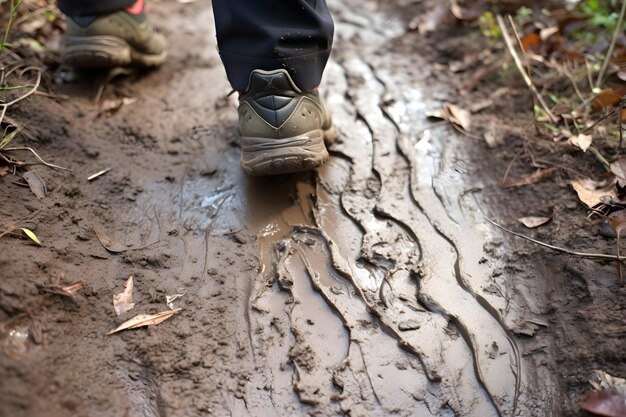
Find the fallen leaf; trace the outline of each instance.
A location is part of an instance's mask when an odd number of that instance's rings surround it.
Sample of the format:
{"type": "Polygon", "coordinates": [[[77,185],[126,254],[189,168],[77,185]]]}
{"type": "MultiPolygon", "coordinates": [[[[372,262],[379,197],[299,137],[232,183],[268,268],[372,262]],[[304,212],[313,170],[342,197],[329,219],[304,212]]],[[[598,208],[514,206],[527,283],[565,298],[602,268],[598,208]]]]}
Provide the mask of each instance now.
{"type": "Polygon", "coordinates": [[[114,253],[118,253],[125,252],[128,248],[124,245],[118,242],[113,241],[106,233],[103,228],[97,225],[92,226],[92,227],[99,241],[104,248],[108,251],[114,253]]]}
{"type": "Polygon", "coordinates": [[[623,157],[610,164],[610,169],[613,174],[615,174],[618,183],[621,188],[626,187],[626,157],[623,157]]]}
{"type": "Polygon", "coordinates": [[[123,323],[119,326],[113,330],[107,333],[107,335],[111,335],[124,330],[130,329],[134,329],[146,326],[152,326],[157,325],[170,318],[178,313],[183,310],[181,308],[173,310],[169,310],[154,314],[144,314],[138,315],[131,319],[123,323]]]}
{"type": "Polygon", "coordinates": [[[9,167],[7,166],[0,166],[0,177],[7,175],[9,172],[9,167]]]}
{"type": "Polygon", "coordinates": [[[588,382],[598,391],[603,390],[612,390],[617,392],[621,394],[626,394],[626,379],[622,378],[615,377],[605,372],[597,369],[594,373],[597,380],[598,381],[592,380],[588,382]]]}
{"type": "Polygon", "coordinates": [[[126,98],[106,100],[102,103],[99,113],[98,113],[97,117],[101,117],[104,116],[109,117],[113,115],[119,111],[123,106],[131,104],[135,102],[137,98],[132,98],[124,97],[126,98]]]}
{"type": "Polygon", "coordinates": [[[467,110],[461,108],[453,104],[447,104],[444,106],[444,110],[447,116],[447,120],[461,127],[466,131],[469,131],[471,124],[471,113],[467,110]]]}
{"type": "Polygon", "coordinates": [[[131,275],[126,282],[124,291],[120,293],[113,296],[113,303],[115,312],[119,316],[124,313],[132,309],[135,305],[133,302],[133,278],[131,275]]]}
{"type": "Polygon", "coordinates": [[[30,229],[24,228],[19,229],[29,238],[38,245],[40,246],[42,245],[41,242],[34,232],[33,233],[30,229]]]}
{"type": "Polygon", "coordinates": [[[578,134],[580,135],[573,136],[568,139],[571,144],[579,148],[584,152],[591,146],[592,142],[592,135],[582,134],[578,134]]]}
{"type": "Polygon", "coordinates": [[[36,172],[30,170],[22,174],[22,178],[27,182],[31,190],[36,196],[38,199],[42,199],[46,197],[47,193],[47,188],[45,183],[43,180],[36,172]]]}
{"type": "Polygon", "coordinates": [[[539,182],[545,178],[553,174],[560,169],[557,167],[550,167],[552,168],[539,169],[533,173],[512,179],[508,179],[501,184],[501,188],[511,188],[528,185],[531,185],[539,182]]]}
{"type": "Polygon", "coordinates": [[[462,128],[467,131],[469,130],[471,123],[471,113],[467,110],[461,108],[453,104],[446,103],[442,109],[433,110],[426,113],[427,117],[445,120],[458,126],[462,128]]]}
{"type": "Polygon", "coordinates": [[[621,100],[621,96],[619,95],[610,88],[608,88],[601,91],[593,100],[591,104],[591,109],[593,113],[595,113],[612,106],[619,102],[621,100]]]}
{"type": "Polygon", "coordinates": [[[608,390],[590,392],[581,403],[581,408],[584,410],[600,416],[613,417],[626,417],[626,395],[617,393],[616,391],[608,390]]]}
{"type": "Polygon", "coordinates": [[[521,223],[528,228],[536,228],[541,226],[551,221],[553,217],[539,217],[530,216],[526,217],[523,217],[516,220],[521,223]]]}
{"type": "Polygon", "coordinates": [[[537,49],[541,45],[542,41],[541,37],[537,34],[533,32],[532,32],[527,35],[523,37],[521,41],[522,47],[522,49],[526,52],[532,49],[537,49]]]}
{"type": "Polygon", "coordinates": [[[592,208],[609,200],[618,198],[615,187],[613,182],[606,183],[606,181],[598,182],[588,179],[579,179],[571,181],[571,185],[577,193],[579,200],[590,208],[592,208]]]}
{"type": "Polygon", "coordinates": [[[84,288],[84,284],[81,280],[72,284],[65,285],[47,284],[38,284],[37,288],[41,291],[50,293],[69,297],[73,297],[79,291],[84,288]]]}
{"type": "Polygon", "coordinates": [[[559,30],[558,26],[552,26],[554,27],[549,27],[541,29],[539,35],[541,40],[544,42],[554,35],[559,32],[559,30]]]}

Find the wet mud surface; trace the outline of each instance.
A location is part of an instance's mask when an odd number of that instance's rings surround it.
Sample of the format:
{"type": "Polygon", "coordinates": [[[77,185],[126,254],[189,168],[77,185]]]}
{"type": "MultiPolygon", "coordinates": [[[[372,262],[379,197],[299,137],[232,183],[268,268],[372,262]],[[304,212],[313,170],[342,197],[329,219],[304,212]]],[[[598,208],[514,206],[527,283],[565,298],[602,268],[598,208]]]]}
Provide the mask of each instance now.
{"type": "MultiPolygon", "coordinates": [[[[154,19],[172,43],[170,60],[161,70],[127,78],[105,87],[103,98],[129,96],[137,99],[108,118],[92,103],[99,86],[82,84],[63,88],[73,100],[35,101],[19,111],[35,113],[41,150],[56,163],[72,168],[72,173],[45,172],[51,194],[41,202],[3,176],[0,191],[2,216],[7,224],[37,213],[19,225],[32,228],[45,244],[40,249],[18,240],[0,240],[0,329],[1,415],[12,416],[481,416],[559,416],[568,400],[562,374],[556,371],[564,327],[552,333],[545,329],[555,323],[554,305],[567,305],[548,278],[561,267],[580,272],[593,267],[534,264],[530,247],[501,234],[484,217],[514,219],[521,207],[502,208],[492,187],[497,181],[479,146],[446,127],[426,121],[425,111],[439,107],[449,92],[437,79],[428,44],[415,33],[406,33],[400,14],[373,2],[329,1],[337,24],[336,45],[322,88],[333,114],[340,140],[330,148],[331,160],[318,172],[259,179],[246,178],[240,170],[235,104],[217,55],[209,1],[154,4],[154,19]],[[182,312],[158,326],[105,336],[116,325],[135,314],[167,310],[167,296],[183,294],[171,304],[182,312]],[[116,318],[112,298],[134,276],[136,308],[116,318]],[[68,283],[82,280],[86,286],[74,299],[39,291],[36,284],[68,283]],[[106,167],[112,170],[91,183],[85,178],[106,167]]],[[[602,280],[613,280],[611,265],[600,265],[602,280]]]]}

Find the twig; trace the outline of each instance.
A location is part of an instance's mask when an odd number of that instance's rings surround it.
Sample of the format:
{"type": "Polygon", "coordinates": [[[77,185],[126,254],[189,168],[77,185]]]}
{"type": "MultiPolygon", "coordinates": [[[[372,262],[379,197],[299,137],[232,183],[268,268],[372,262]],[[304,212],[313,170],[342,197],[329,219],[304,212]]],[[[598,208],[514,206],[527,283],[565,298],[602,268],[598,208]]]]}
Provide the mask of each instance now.
{"type": "Polygon", "coordinates": [[[622,5],[617,25],[614,32],[608,51],[596,81],[596,87],[599,88],[602,84],[612,57],[618,37],[623,27],[624,17],[626,13],[626,0],[622,0],[622,5]]]}
{"type": "Polygon", "coordinates": [[[29,147],[13,147],[11,148],[4,148],[3,150],[4,152],[9,151],[16,151],[23,150],[30,151],[40,162],[42,164],[46,166],[51,168],[56,169],[67,171],[71,171],[70,169],[49,163],[44,160],[38,155],[36,151],[29,147]]]}
{"type": "Polygon", "coordinates": [[[37,90],[40,84],[42,76],[42,71],[39,69],[37,69],[37,78],[35,84],[33,84],[31,89],[26,93],[11,101],[7,103],[0,103],[0,122],[1,123],[8,108],[9,107],[35,93],[37,90]]]}
{"type": "Polygon", "coordinates": [[[497,15],[497,21],[508,49],[514,61],[519,72],[522,76],[529,89],[530,89],[535,96],[550,119],[551,123],[556,123],[556,118],[545,101],[543,97],[534,84],[528,73],[527,73],[514,45],[505,23],[501,15],[497,15]]]}
{"type": "Polygon", "coordinates": [[[92,175],[87,178],[88,181],[92,181],[105,174],[109,172],[113,168],[106,168],[92,175]]]}
{"type": "Polygon", "coordinates": [[[614,255],[603,254],[595,253],[579,252],[575,251],[565,248],[555,246],[532,238],[523,234],[515,232],[500,225],[488,218],[484,217],[488,222],[500,229],[511,234],[547,248],[560,252],[575,256],[593,259],[601,259],[608,260],[621,261],[621,258],[614,255]]]}

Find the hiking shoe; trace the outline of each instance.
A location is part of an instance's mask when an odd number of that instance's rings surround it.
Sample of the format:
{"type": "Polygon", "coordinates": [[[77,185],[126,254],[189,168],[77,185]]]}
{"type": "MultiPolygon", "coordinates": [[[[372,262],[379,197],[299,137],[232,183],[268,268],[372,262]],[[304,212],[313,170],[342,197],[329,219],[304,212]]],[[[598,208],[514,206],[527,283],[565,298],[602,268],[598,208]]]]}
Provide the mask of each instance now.
{"type": "Polygon", "coordinates": [[[248,175],[255,176],[271,175],[298,172],[317,168],[327,161],[328,153],[324,142],[330,143],[335,137],[330,115],[321,101],[317,91],[303,92],[295,84],[285,69],[270,71],[255,70],[251,73],[248,90],[239,97],[239,127],[242,139],[241,167],[248,175]]]}
{"type": "Polygon", "coordinates": [[[105,15],[68,17],[66,43],[64,55],[65,62],[75,67],[110,67],[131,65],[149,67],[162,65],[166,58],[166,42],[163,36],[154,31],[142,9],[142,2],[138,2],[140,9],[136,10],[129,9],[121,10],[105,15]]]}

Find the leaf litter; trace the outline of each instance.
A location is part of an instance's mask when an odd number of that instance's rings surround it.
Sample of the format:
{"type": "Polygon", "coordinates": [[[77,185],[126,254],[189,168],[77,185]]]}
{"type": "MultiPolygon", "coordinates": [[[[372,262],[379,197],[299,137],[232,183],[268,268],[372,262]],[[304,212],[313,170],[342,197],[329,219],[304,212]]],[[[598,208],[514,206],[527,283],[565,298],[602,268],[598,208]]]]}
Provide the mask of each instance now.
{"type": "Polygon", "coordinates": [[[526,227],[531,229],[540,227],[541,226],[546,224],[552,220],[552,217],[543,217],[530,216],[526,217],[523,217],[516,220],[526,227]]]}
{"type": "Polygon", "coordinates": [[[113,303],[115,312],[117,316],[119,316],[125,313],[134,308],[135,304],[133,301],[133,289],[134,287],[133,278],[131,275],[126,282],[124,291],[113,296],[113,303]]]}
{"type": "Polygon", "coordinates": [[[64,285],[60,284],[38,284],[37,287],[40,291],[64,296],[72,298],[81,290],[85,287],[83,281],[78,281],[71,284],[64,285]]]}
{"type": "Polygon", "coordinates": [[[35,196],[39,199],[43,199],[47,196],[48,190],[47,192],[47,187],[43,179],[34,171],[28,170],[22,174],[22,178],[27,182],[29,187],[35,196]]]}
{"type": "Polygon", "coordinates": [[[181,308],[172,310],[168,310],[161,312],[153,314],[142,314],[138,315],[127,321],[123,323],[116,328],[107,333],[107,335],[111,335],[125,330],[134,329],[147,326],[155,326],[161,323],[179,313],[183,309],[181,308]]]}

